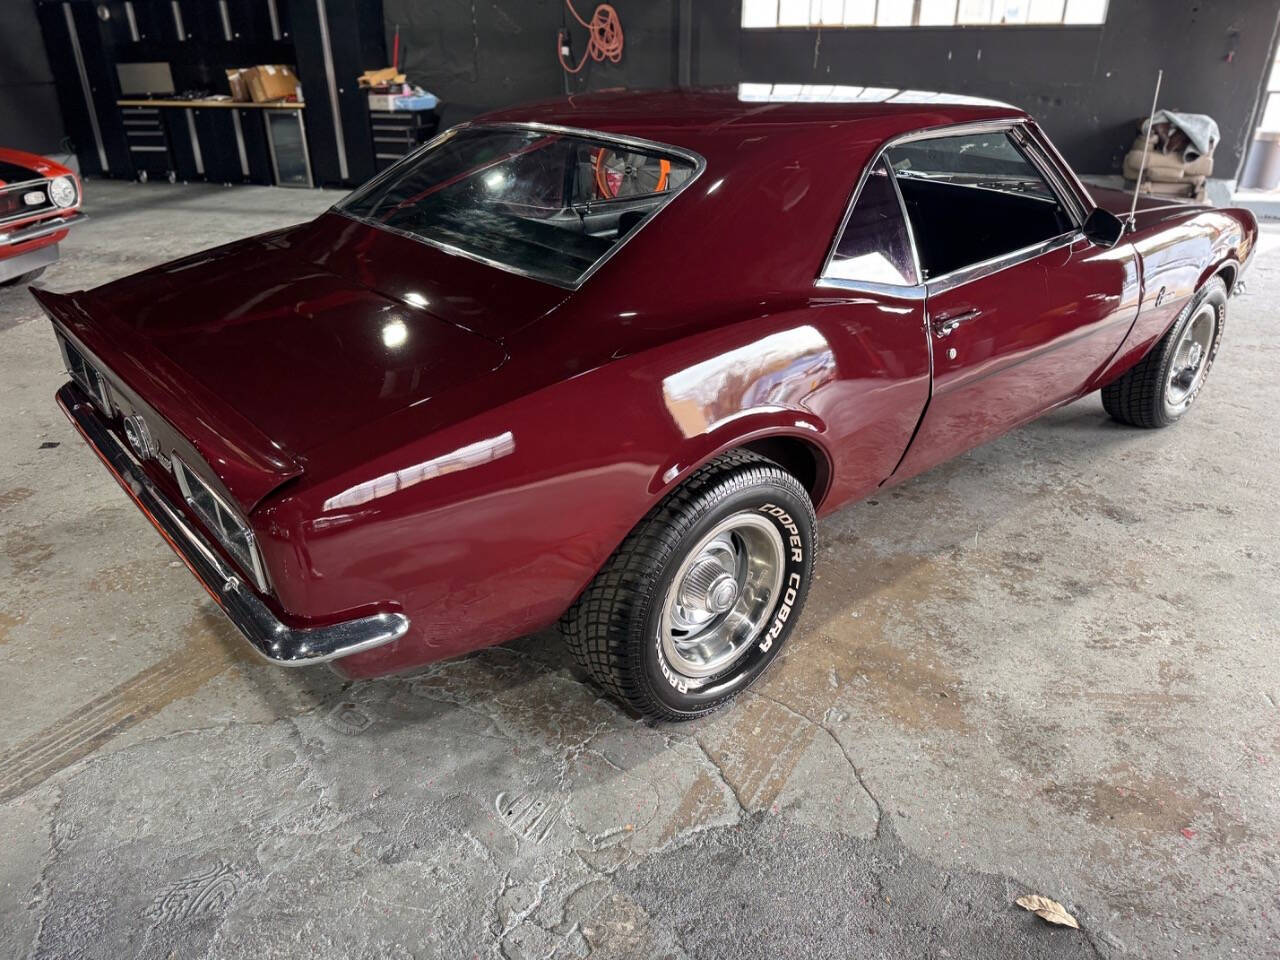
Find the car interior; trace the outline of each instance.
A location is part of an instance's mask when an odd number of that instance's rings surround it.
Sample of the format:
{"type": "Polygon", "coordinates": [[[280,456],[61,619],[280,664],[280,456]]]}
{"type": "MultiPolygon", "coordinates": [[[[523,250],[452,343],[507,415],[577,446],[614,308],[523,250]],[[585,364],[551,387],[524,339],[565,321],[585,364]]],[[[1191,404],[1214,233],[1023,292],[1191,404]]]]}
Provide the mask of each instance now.
{"type": "Polygon", "coordinates": [[[358,193],[343,203],[344,210],[397,230],[445,244],[555,282],[572,284],[670,198],[693,175],[694,165],[687,160],[576,137],[521,131],[475,129],[458,135],[405,171],[401,177],[358,193]]]}
{"type": "Polygon", "coordinates": [[[1072,229],[1073,221],[1043,177],[1003,131],[913,142],[888,151],[912,228],[925,280],[1054,238],[1072,229]]]}

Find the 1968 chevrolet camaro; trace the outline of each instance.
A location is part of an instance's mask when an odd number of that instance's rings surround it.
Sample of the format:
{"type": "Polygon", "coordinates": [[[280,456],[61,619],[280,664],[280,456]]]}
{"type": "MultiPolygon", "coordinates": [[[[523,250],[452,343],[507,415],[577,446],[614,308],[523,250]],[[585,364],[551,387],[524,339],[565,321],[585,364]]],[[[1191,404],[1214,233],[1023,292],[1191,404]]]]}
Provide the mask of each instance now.
{"type": "Polygon", "coordinates": [[[778,654],[800,613],[814,573],[815,510],[825,512],[913,475],[1096,389],[1111,417],[1134,426],[1161,427],[1179,420],[1199,396],[1221,340],[1227,303],[1253,253],[1258,227],[1248,212],[1143,201],[1131,219],[1127,195],[1084,187],[1028,115],[995,102],[903,93],[886,102],[756,102],[729,92],[606,93],[504,111],[450,130],[310,222],[204,252],[82,293],[34,292],[50,318],[70,377],[57,399],[86,440],[256,649],[283,665],[329,661],[346,677],[383,675],[555,625],[585,672],[612,695],[650,718],[685,719],[708,711],[751,683],[778,654]]]}

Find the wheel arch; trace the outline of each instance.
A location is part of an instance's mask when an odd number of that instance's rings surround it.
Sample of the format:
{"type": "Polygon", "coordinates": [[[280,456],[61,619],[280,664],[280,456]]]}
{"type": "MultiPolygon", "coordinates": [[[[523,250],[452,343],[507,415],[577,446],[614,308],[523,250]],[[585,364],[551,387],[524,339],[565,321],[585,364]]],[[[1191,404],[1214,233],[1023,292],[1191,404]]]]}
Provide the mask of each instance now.
{"type": "Polygon", "coordinates": [[[1213,274],[1201,279],[1201,286],[1216,276],[1221,276],[1222,282],[1226,284],[1226,296],[1230,297],[1235,288],[1235,281],[1240,274],[1240,263],[1230,257],[1213,269],[1213,274]]]}
{"type": "Polygon", "coordinates": [[[1203,272],[1197,284],[1197,292],[1206,284],[1215,277],[1222,277],[1229,297],[1232,292],[1241,269],[1241,265],[1234,255],[1229,255],[1210,266],[1203,272]]]}
{"type": "Polygon", "coordinates": [[[688,476],[713,458],[734,449],[746,449],[773,460],[797,478],[806,489],[816,511],[831,488],[835,463],[825,441],[826,425],[820,418],[806,411],[775,410],[748,413],[704,434],[690,439],[656,471],[650,484],[650,491],[658,500],[681,484],[688,476]]]}

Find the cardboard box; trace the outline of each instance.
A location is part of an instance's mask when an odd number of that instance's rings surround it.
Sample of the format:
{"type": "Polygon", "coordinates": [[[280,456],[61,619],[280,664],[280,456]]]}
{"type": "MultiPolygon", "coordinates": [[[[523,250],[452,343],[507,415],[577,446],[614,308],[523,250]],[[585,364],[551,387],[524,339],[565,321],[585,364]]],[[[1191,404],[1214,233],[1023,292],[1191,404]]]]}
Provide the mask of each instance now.
{"type": "Polygon", "coordinates": [[[394,68],[384,68],[377,70],[366,70],[358,79],[358,86],[363,87],[373,87],[391,84],[402,84],[406,82],[405,74],[399,72],[394,68]]]}
{"type": "Polygon", "coordinates": [[[225,70],[232,100],[236,102],[250,102],[251,98],[247,81],[248,68],[236,68],[225,70]]]}
{"type": "Polygon", "coordinates": [[[283,65],[259,65],[246,71],[248,88],[252,101],[260,103],[283,99],[297,94],[298,80],[291,67],[283,65]]]}

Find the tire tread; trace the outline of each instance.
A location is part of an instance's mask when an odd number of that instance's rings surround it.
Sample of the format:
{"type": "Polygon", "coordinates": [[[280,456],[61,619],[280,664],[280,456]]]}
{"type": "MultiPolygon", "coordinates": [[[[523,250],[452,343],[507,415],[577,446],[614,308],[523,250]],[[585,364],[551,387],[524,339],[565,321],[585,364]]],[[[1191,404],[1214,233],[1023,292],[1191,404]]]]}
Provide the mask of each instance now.
{"type": "MultiPolygon", "coordinates": [[[[1142,359],[1119,378],[1101,389],[1101,399],[1105,412],[1116,421],[1141,428],[1152,429],[1168,426],[1174,421],[1165,417],[1163,399],[1165,365],[1187,317],[1193,314],[1216,286],[1226,288],[1220,278],[1215,277],[1203,286],[1180,313],[1159,342],[1142,359]]],[[[1226,317],[1220,312],[1219,325],[1226,317]]]]}
{"type": "Polygon", "coordinates": [[[573,605],[560,619],[560,631],[576,663],[608,694],[650,719],[683,720],[710,712],[732,696],[709,704],[695,713],[675,712],[648,691],[642,665],[635,655],[638,626],[659,575],[676,550],[682,537],[703,513],[728,494],[747,487],[777,485],[806,504],[812,528],[814,518],[809,496],[797,479],[773,461],[747,450],[732,450],[709,461],[655,505],[633,529],[573,605]]]}

